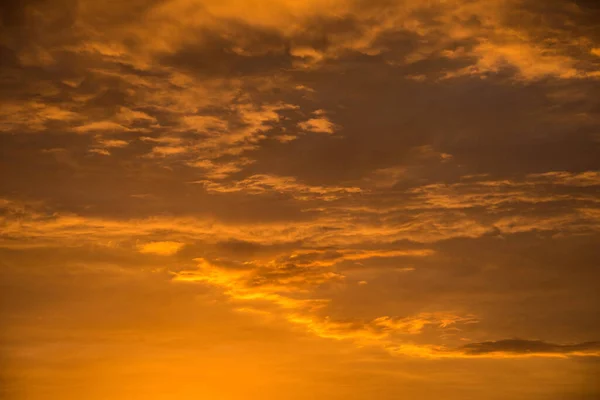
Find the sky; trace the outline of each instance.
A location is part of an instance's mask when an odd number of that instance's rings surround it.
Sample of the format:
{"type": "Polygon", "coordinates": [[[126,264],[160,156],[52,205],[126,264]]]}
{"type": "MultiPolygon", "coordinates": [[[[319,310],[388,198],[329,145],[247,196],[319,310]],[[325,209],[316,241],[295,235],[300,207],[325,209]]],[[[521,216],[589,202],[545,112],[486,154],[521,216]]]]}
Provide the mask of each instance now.
{"type": "Polygon", "coordinates": [[[445,399],[450,400],[600,400],[600,171],[600,4],[593,0],[29,0],[1,0],[0,13],[0,398],[8,400],[164,400],[168,399],[271,400],[445,399]]]}

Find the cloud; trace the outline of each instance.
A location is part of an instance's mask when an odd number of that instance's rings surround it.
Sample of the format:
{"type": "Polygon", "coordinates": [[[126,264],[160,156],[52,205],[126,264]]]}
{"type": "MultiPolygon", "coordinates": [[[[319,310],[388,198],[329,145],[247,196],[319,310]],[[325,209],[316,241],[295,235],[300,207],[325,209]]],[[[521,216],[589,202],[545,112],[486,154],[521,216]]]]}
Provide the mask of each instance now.
{"type": "Polygon", "coordinates": [[[93,153],[101,155],[108,156],[111,154],[107,149],[97,148],[93,149],[91,149],[90,152],[93,153]]]}
{"type": "Polygon", "coordinates": [[[129,130],[128,128],[117,123],[110,121],[101,121],[99,122],[94,122],[86,124],[79,126],[74,129],[75,131],[80,133],[97,132],[125,132],[129,130]]]}
{"type": "Polygon", "coordinates": [[[243,268],[219,267],[199,258],[199,269],[191,271],[183,271],[175,274],[174,281],[203,283],[222,288],[232,301],[246,305],[237,308],[241,311],[246,310],[260,316],[278,314],[290,323],[297,325],[322,338],[349,341],[357,345],[379,347],[393,355],[435,359],[448,358],[483,358],[593,356],[600,356],[600,342],[591,342],[562,345],[532,340],[511,339],[505,340],[471,343],[455,348],[428,343],[416,342],[409,338],[422,335],[425,329],[432,328],[441,332],[447,330],[460,332],[462,327],[480,323],[474,315],[459,315],[447,312],[425,312],[406,317],[395,317],[383,316],[368,320],[353,319],[338,320],[322,315],[328,308],[329,300],[309,297],[298,298],[299,294],[310,295],[314,287],[342,279],[339,275],[327,272],[319,272],[290,265],[286,266],[273,264],[251,269],[243,268]],[[261,309],[261,304],[274,304],[278,309],[261,309]]]}
{"type": "Polygon", "coordinates": [[[215,116],[208,116],[194,115],[192,116],[184,116],[182,121],[188,129],[192,129],[201,133],[210,132],[212,131],[216,133],[224,132],[228,127],[227,121],[225,121],[215,116]]]}
{"type": "Polygon", "coordinates": [[[104,147],[114,147],[118,148],[127,146],[129,144],[128,142],[124,140],[114,139],[107,139],[99,138],[98,141],[99,145],[103,146],[104,147]]]}
{"type": "Polygon", "coordinates": [[[314,113],[316,117],[298,123],[298,127],[303,130],[306,131],[318,133],[323,133],[334,134],[336,126],[325,116],[323,110],[319,110],[314,113]]]}
{"type": "Polygon", "coordinates": [[[531,203],[535,204],[571,200],[576,200],[585,203],[596,203],[595,197],[580,189],[600,186],[600,174],[594,171],[589,171],[578,173],[572,173],[564,171],[554,171],[538,174],[529,174],[521,180],[506,180],[472,179],[468,177],[465,182],[450,184],[434,184],[418,187],[410,190],[411,193],[415,194],[418,201],[434,208],[459,208],[484,207],[495,208],[507,203],[531,203]],[[558,190],[559,186],[569,190],[558,190]]]}
{"type": "Polygon", "coordinates": [[[160,241],[154,242],[145,243],[138,245],[138,252],[145,254],[153,254],[167,256],[175,254],[184,246],[184,243],[169,241],[160,241]]]}
{"type": "Polygon", "coordinates": [[[26,102],[20,102],[12,100],[0,100],[2,111],[0,111],[0,132],[12,132],[20,130],[35,132],[44,131],[49,123],[56,121],[73,121],[81,118],[81,116],[70,110],[55,105],[32,101],[26,102]]]}
{"type": "Polygon", "coordinates": [[[107,139],[100,136],[96,136],[95,141],[96,139],[96,146],[89,151],[97,154],[109,156],[111,154],[109,150],[113,148],[122,148],[127,146],[131,143],[129,141],[118,139],[107,139]]]}
{"type": "Polygon", "coordinates": [[[366,260],[380,258],[420,257],[425,257],[433,255],[434,251],[430,249],[398,250],[362,250],[354,249],[332,250],[314,250],[295,251],[285,259],[296,264],[313,267],[323,267],[330,266],[347,261],[353,261],[366,260]]]}
{"type": "MultiPolygon", "coordinates": [[[[3,243],[9,245],[17,240],[44,243],[68,241],[74,231],[91,240],[107,240],[126,241],[133,237],[155,236],[165,231],[178,240],[213,238],[210,241],[239,240],[269,244],[303,242],[308,246],[360,246],[366,243],[390,244],[403,240],[419,243],[433,243],[454,238],[479,238],[493,234],[513,234],[536,231],[560,233],[564,235],[592,234],[598,232],[600,224],[597,214],[598,204],[593,194],[585,191],[596,188],[593,174],[584,173],[576,175],[556,175],[533,176],[530,180],[511,182],[487,180],[443,185],[427,185],[404,192],[366,191],[356,186],[315,186],[302,183],[293,178],[263,175],[257,175],[236,182],[200,181],[207,192],[221,196],[245,195],[256,196],[257,206],[276,195],[279,203],[286,201],[305,215],[304,219],[291,225],[284,219],[277,222],[268,222],[260,218],[249,218],[246,223],[230,222],[207,215],[182,214],[172,217],[149,216],[125,219],[54,212],[47,214],[43,209],[29,208],[25,214],[13,210],[21,207],[19,201],[6,200],[2,234],[13,239],[3,243]]],[[[342,258],[361,257],[359,252],[346,252],[342,258]]]]}
{"type": "MultiPolygon", "coordinates": [[[[349,341],[361,346],[373,346],[398,351],[398,341],[403,342],[402,336],[420,335],[425,328],[431,327],[442,331],[456,326],[478,323],[477,319],[471,315],[462,316],[446,312],[421,313],[415,316],[401,317],[382,316],[369,320],[354,319],[344,320],[335,319],[321,315],[326,312],[330,300],[313,296],[315,288],[343,281],[344,277],[326,269],[311,267],[303,267],[292,264],[280,264],[276,262],[255,265],[251,264],[236,267],[218,266],[204,259],[196,259],[199,263],[197,270],[187,270],[175,273],[173,281],[180,282],[208,284],[222,289],[232,302],[241,304],[237,310],[251,310],[252,314],[264,316],[266,312],[282,318],[292,324],[297,325],[322,338],[349,341]]],[[[415,349],[429,350],[429,345],[405,344],[415,349]]]]}
{"type": "Polygon", "coordinates": [[[297,199],[302,200],[321,199],[327,201],[335,200],[339,198],[361,193],[361,189],[357,187],[341,187],[313,186],[300,183],[294,177],[284,177],[268,175],[253,175],[243,180],[229,183],[221,183],[209,181],[201,181],[195,182],[203,184],[207,191],[218,193],[227,193],[244,192],[255,195],[275,193],[285,193],[297,199]]]}
{"type": "Polygon", "coordinates": [[[182,146],[154,146],[149,156],[156,157],[163,157],[181,154],[189,151],[189,148],[182,146]]]}
{"type": "Polygon", "coordinates": [[[513,354],[520,355],[590,355],[600,356],[600,342],[589,342],[573,344],[555,344],[546,342],[539,340],[505,339],[505,340],[471,343],[463,346],[460,350],[469,355],[513,354]]]}

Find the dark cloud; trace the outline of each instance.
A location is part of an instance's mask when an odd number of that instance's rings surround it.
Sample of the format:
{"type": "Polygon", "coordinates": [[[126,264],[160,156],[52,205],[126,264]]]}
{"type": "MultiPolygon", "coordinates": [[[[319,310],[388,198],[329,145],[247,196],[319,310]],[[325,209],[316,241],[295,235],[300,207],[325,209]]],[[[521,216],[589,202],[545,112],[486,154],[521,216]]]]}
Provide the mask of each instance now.
{"type": "Polygon", "coordinates": [[[202,31],[196,33],[202,38],[200,42],[185,47],[172,54],[164,56],[160,63],[181,69],[202,77],[234,78],[242,76],[262,75],[262,76],[281,72],[292,67],[292,57],[289,53],[289,42],[276,32],[265,31],[231,21],[227,23],[229,31],[225,36],[218,32],[202,31]]]}
{"type": "Polygon", "coordinates": [[[523,354],[547,353],[550,354],[563,354],[580,353],[595,352],[600,350],[600,342],[590,342],[564,345],[556,344],[533,340],[511,339],[477,343],[471,343],[460,348],[468,354],[478,355],[500,352],[523,354]]]}

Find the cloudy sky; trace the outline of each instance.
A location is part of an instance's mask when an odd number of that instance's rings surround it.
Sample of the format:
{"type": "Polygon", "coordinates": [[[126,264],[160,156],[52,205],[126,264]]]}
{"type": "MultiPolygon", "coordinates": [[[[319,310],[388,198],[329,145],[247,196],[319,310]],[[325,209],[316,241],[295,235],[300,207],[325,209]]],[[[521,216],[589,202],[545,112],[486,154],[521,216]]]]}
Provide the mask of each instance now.
{"type": "Polygon", "coordinates": [[[600,398],[600,290],[600,6],[595,0],[66,0],[1,1],[0,12],[0,399],[13,400],[315,399],[591,400],[600,398]]]}

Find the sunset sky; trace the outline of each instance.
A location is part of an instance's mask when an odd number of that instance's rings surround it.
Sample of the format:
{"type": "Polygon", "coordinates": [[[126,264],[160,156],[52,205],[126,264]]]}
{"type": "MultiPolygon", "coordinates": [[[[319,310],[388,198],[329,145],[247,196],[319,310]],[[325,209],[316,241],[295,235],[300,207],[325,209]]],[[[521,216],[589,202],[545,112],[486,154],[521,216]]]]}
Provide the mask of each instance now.
{"type": "Polygon", "coordinates": [[[600,400],[600,1],[589,0],[2,0],[0,9],[0,399],[4,400],[397,400],[600,400]]]}

